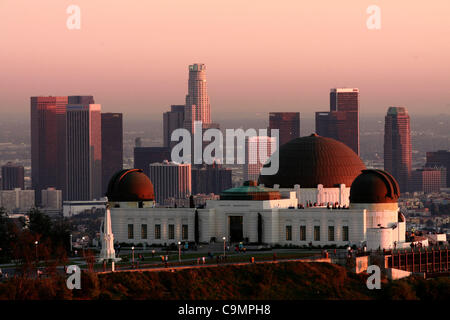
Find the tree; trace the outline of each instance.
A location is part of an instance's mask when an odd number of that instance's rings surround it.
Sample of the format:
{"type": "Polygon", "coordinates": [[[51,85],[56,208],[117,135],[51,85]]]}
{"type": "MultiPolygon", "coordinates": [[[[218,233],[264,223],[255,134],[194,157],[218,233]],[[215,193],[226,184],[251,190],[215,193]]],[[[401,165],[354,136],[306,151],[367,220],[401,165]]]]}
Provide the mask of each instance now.
{"type": "Polygon", "coordinates": [[[14,223],[6,216],[6,212],[4,208],[0,206],[0,260],[8,261],[12,258],[13,254],[11,244],[15,242],[16,237],[17,233],[16,231],[18,228],[15,223],[14,223]]]}
{"type": "Polygon", "coordinates": [[[34,208],[29,211],[29,220],[30,218],[29,226],[29,230],[34,234],[39,234],[41,237],[46,238],[51,236],[52,227],[52,223],[48,215],[47,215],[36,208],[34,208]]]}
{"type": "Polygon", "coordinates": [[[9,247],[8,224],[9,222],[7,216],[6,218],[6,213],[3,207],[1,207],[0,210],[0,259],[6,256],[7,255],[7,251],[9,247]]]}

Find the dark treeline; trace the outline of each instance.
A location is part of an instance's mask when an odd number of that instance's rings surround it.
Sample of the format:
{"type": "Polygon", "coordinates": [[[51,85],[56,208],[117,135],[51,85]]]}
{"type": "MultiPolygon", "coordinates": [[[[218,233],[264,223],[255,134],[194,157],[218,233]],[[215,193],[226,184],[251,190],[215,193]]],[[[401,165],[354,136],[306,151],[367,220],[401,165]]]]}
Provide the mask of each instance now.
{"type": "Polygon", "coordinates": [[[3,208],[0,208],[0,262],[4,263],[15,262],[17,269],[24,276],[31,273],[35,269],[40,266],[45,268],[47,272],[53,272],[57,265],[65,264],[70,248],[70,226],[63,220],[53,221],[44,213],[36,209],[30,210],[28,214],[29,220],[21,219],[11,219],[7,217],[3,208]]]}

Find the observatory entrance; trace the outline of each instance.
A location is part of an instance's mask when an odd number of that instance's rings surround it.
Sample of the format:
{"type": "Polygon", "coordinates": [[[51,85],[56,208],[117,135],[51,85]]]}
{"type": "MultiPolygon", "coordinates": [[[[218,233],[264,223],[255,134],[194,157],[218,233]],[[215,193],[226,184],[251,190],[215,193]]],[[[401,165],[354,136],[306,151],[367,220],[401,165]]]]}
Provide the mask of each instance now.
{"type": "Polygon", "coordinates": [[[239,242],[243,241],[243,216],[229,216],[229,226],[230,242],[239,242]]]}

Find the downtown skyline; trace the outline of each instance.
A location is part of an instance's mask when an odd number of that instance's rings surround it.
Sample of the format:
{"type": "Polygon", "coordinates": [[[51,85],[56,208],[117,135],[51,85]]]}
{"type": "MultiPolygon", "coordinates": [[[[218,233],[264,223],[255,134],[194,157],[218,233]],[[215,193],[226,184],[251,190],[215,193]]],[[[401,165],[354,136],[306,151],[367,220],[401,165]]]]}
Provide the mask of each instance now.
{"type": "Polygon", "coordinates": [[[196,7],[200,6],[200,12],[177,0],[176,10],[163,3],[148,5],[133,0],[125,5],[117,3],[106,6],[80,1],[82,24],[80,30],[68,30],[65,25],[67,17],[65,4],[57,5],[46,0],[36,4],[17,1],[3,1],[4,10],[0,11],[0,30],[14,30],[2,36],[2,50],[0,57],[4,63],[4,75],[0,80],[5,92],[0,110],[4,114],[26,114],[28,96],[58,95],[68,92],[93,95],[102,101],[106,112],[126,112],[132,115],[159,115],[171,105],[184,103],[187,78],[181,70],[191,63],[205,63],[208,67],[209,96],[214,113],[212,120],[216,121],[225,114],[245,109],[247,113],[277,111],[303,112],[305,118],[328,105],[327,90],[337,87],[358,87],[361,92],[361,114],[383,114],[388,105],[406,105],[412,114],[445,113],[450,110],[449,77],[449,45],[443,40],[450,29],[446,16],[449,6],[448,2],[436,1],[425,8],[419,4],[379,3],[382,13],[382,26],[380,30],[368,30],[365,23],[368,16],[365,10],[370,2],[350,1],[344,5],[335,3],[302,5],[290,0],[282,5],[262,0],[258,6],[232,1],[223,6],[197,0],[196,7]],[[192,34],[202,36],[202,41],[192,40],[192,34]],[[193,15],[199,15],[203,19],[191,19],[193,15]],[[34,16],[35,8],[41,14],[34,16]],[[120,17],[121,23],[114,23],[120,17]],[[206,23],[209,28],[201,28],[206,23]]]}

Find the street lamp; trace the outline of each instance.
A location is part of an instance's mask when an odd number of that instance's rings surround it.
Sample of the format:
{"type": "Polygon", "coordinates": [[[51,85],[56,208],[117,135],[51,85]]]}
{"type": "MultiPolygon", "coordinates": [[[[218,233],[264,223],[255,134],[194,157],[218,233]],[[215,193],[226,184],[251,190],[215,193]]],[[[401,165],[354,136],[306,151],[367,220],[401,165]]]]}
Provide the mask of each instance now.
{"type": "Polygon", "coordinates": [[[83,256],[85,255],[85,236],[82,237],[82,242],[83,256]]]}
{"type": "Polygon", "coordinates": [[[35,242],[35,248],[36,258],[36,262],[38,262],[38,243],[40,242],[36,241],[35,242]]]}
{"type": "Polygon", "coordinates": [[[72,252],[72,234],[70,234],[70,252],[72,252]]]}
{"type": "Polygon", "coordinates": [[[225,257],[226,243],[226,237],[225,236],[222,238],[224,242],[224,257],[225,257]]]}
{"type": "Polygon", "coordinates": [[[181,261],[181,243],[182,242],[178,241],[178,247],[179,255],[179,259],[178,259],[180,263],[181,261]]]}
{"type": "Polygon", "coordinates": [[[135,249],[133,245],[131,249],[132,249],[132,264],[134,268],[134,249],[135,249]]]}

